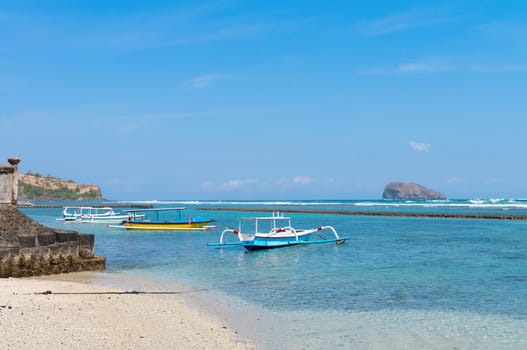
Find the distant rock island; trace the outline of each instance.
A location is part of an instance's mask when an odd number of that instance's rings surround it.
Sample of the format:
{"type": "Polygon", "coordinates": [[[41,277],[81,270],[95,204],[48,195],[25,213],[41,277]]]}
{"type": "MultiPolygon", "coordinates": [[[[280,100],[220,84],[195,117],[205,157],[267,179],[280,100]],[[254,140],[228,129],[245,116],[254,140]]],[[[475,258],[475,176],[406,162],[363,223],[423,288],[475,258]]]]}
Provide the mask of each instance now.
{"type": "Polygon", "coordinates": [[[429,200],[448,199],[445,195],[439,192],[429,189],[418,184],[409,182],[405,183],[401,182],[393,182],[386,185],[382,196],[383,199],[406,200],[429,200]]]}
{"type": "Polygon", "coordinates": [[[71,180],[63,180],[50,175],[44,176],[37,173],[35,174],[29,172],[25,174],[19,174],[18,189],[18,197],[19,201],[99,201],[103,199],[101,191],[98,186],[89,184],[78,184],[71,180]]]}

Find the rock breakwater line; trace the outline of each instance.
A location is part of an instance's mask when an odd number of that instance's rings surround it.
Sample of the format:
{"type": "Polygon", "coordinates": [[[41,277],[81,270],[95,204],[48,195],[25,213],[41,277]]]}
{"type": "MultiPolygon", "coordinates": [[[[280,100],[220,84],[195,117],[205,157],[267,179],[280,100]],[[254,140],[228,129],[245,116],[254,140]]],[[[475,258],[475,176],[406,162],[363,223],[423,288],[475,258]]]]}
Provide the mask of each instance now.
{"type": "Polygon", "coordinates": [[[474,214],[452,213],[428,213],[406,212],[377,212],[355,211],[322,210],[308,210],[284,209],[246,208],[198,208],[199,210],[220,211],[251,212],[274,212],[279,211],[283,213],[295,213],[318,214],[331,214],[338,215],[361,216],[373,216],[396,217],[412,217],[435,218],[446,218],[469,219],[507,220],[527,220],[527,215],[511,215],[489,214],[474,214]]]}
{"type": "Polygon", "coordinates": [[[98,205],[76,204],[71,201],[69,205],[48,204],[17,204],[16,208],[32,209],[63,208],[67,206],[72,207],[78,207],[82,206],[96,208],[105,208],[109,207],[114,208],[139,209],[147,209],[154,208],[154,205],[131,204],[114,204],[98,205]]]}

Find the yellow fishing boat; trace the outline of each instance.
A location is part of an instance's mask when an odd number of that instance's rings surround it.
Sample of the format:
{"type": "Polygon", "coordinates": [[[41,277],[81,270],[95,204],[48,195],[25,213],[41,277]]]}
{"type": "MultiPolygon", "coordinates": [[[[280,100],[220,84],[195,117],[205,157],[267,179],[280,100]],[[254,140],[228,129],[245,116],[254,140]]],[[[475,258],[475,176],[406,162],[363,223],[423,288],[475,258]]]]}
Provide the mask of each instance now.
{"type": "Polygon", "coordinates": [[[121,228],[132,230],[208,230],[217,226],[209,225],[215,220],[198,217],[189,216],[184,218],[180,213],[187,208],[158,208],[154,209],[148,209],[128,210],[124,211],[129,214],[127,219],[123,221],[120,225],[111,225],[108,227],[121,228]],[[177,211],[177,219],[166,220],[160,219],[160,212],[166,212],[169,211],[177,211]]]}

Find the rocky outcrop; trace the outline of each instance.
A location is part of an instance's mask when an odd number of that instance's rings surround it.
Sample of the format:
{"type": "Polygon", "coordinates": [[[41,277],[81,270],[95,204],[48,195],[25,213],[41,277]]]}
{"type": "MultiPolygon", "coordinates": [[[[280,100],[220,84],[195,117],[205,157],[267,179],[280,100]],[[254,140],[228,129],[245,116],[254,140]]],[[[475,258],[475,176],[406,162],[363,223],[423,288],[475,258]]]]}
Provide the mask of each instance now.
{"type": "Polygon", "coordinates": [[[392,182],[387,185],[386,186],[382,195],[383,199],[404,200],[429,200],[448,199],[445,195],[441,193],[427,188],[415,183],[392,182]]]}
{"type": "Polygon", "coordinates": [[[81,271],[105,269],[105,257],[98,257],[94,255],[94,234],[79,234],[75,231],[57,230],[42,225],[34,221],[9,204],[0,204],[0,277],[23,277],[81,271]]]}
{"type": "Polygon", "coordinates": [[[32,174],[20,174],[18,180],[18,200],[23,201],[99,201],[103,199],[101,191],[98,186],[89,184],[78,184],[70,180],[64,180],[50,176],[43,176],[32,174]]]}

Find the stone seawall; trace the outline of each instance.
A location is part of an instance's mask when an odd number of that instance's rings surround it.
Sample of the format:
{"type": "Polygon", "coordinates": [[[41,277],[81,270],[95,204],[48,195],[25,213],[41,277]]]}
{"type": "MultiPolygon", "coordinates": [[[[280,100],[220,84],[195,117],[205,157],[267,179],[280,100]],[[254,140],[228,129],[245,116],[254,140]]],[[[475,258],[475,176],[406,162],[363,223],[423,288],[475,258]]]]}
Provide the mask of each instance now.
{"type": "Polygon", "coordinates": [[[105,257],[98,257],[94,255],[94,234],[80,234],[75,231],[53,229],[39,224],[23,214],[12,205],[2,204],[0,208],[0,277],[24,277],[71,272],[105,269],[106,261],[105,257]]]}

